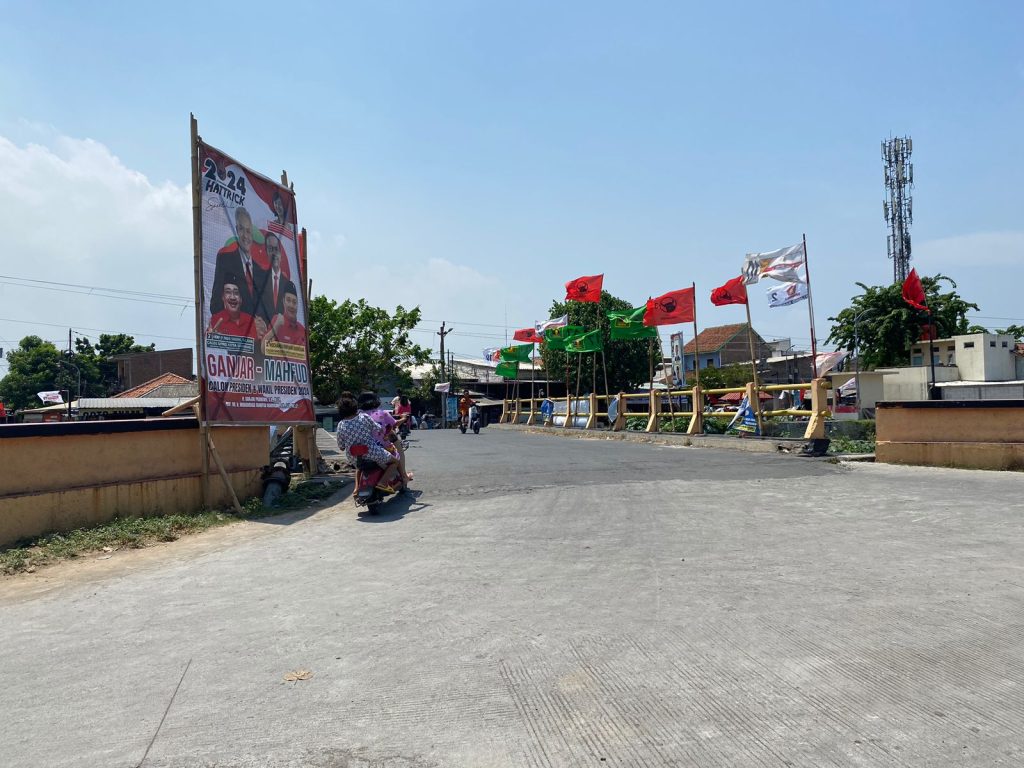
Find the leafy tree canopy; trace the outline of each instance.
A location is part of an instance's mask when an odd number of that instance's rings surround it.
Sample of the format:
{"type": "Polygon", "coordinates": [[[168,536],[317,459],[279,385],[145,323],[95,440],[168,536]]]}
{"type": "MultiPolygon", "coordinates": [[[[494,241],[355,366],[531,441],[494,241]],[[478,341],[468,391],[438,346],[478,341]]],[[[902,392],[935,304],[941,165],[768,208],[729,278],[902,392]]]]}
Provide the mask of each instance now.
{"type": "Polygon", "coordinates": [[[339,303],[324,296],[316,296],[310,304],[309,348],[313,394],[322,403],[333,403],[342,391],[377,390],[387,384],[409,387],[412,382],[405,369],[410,365],[424,363],[429,359],[430,351],[412,342],[409,333],[422,317],[418,308],[407,310],[400,305],[392,312],[372,306],[362,299],[356,302],[349,300],[339,303]]]}
{"type": "Polygon", "coordinates": [[[909,349],[922,335],[930,323],[934,323],[939,339],[986,330],[970,324],[966,317],[968,311],[977,311],[979,306],[963,299],[956,291],[956,283],[947,276],[939,274],[932,277],[920,277],[931,313],[913,308],[902,299],[902,284],[873,286],[857,283],[864,293],[851,299],[851,305],[828,319],[833,322],[828,342],[852,351],[856,343],[863,367],[872,368],[909,364],[909,349]],[[942,293],[942,283],[948,283],[950,290],[942,293]]]}
{"type": "MultiPolygon", "coordinates": [[[[734,363],[718,368],[713,367],[701,368],[700,373],[700,379],[702,390],[708,389],[727,388],[743,386],[752,381],[752,372],[749,364],[734,363]]],[[[692,386],[695,382],[695,371],[687,371],[687,386],[692,386]]]]}
{"type": "Polygon", "coordinates": [[[32,335],[22,339],[18,347],[7,352],[6,357],[9,364],[9,372],[0,381],[0,396],[9,410],[38,407],[42,405],[37,396],[38,392],[61,388],[58,384],[61,354],[55,345],[36,336],[32,335]]]}
{"type": "Polygon", "coordinates": [[[1016,324],[1014,324],[1002,329],[995,330],[996,334],[1013,336],[1014,339],[1019,341],[1024,339],[1024,326],[1016,324]]]}
{"type": "MultiPolygon", "coordinates": [[[[648,340],[611,341],[607,311],[632,309],[634,305],[603,290],[600,302],[553,301],[550,313],[551,318],[568,314],[568,324],[582,326],[588,331],[601,328],[609,390],[613,393],[631,389],[649,378],[650,361],[648,340]]],[[[593,353],[578,355],[550,349],[541,344],[543,362],[546,373],[552,380],[564,378],[567,360],[570,364],[570,390],[574,390],[577,365],[581,363],[583,373],[581,389],[586,391],[590,390],[593,353]]],[[[597,391],[603,393],[604,385],[600,353],[596,353],[597,371],[597,391]]],[[[655,361],[660,364],[661,350],[660,345],[655,344],[655,361]]]]}

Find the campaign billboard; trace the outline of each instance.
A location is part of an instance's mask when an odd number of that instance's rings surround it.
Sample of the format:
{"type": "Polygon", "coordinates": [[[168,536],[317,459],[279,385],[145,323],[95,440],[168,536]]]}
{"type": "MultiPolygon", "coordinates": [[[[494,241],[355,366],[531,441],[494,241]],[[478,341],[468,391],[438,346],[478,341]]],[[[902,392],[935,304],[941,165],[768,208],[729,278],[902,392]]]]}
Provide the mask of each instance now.
{"type": "Polygon", "coordinates": [[[294,194],[291,190],[249,169],[222,152],[200,141],[198,145],[198,215],[200,223],[198,322],[204,416],[209,423],[309,423],[314,417],[308,359],[307,308],[303,288],[306,276],[302,274],[294,194]]]}

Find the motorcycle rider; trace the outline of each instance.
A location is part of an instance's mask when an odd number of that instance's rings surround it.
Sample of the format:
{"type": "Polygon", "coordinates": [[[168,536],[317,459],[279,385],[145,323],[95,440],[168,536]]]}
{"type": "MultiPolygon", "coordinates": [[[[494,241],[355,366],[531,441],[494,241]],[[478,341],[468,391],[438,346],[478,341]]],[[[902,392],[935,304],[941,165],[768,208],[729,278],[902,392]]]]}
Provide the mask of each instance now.
{"type": "Polygon", "coordinates": [[[458,402],[459,426],[465,425],[468,429],[469,425],[469,415],[471,406],[475,406],[476,402],[470,396],[468,388],[463,393],[458,402]]]}
{"type": "Polygon", "coordinates": [[[378,442],[374,435],[377,425],[368,415],[360,411],[357,402],[351,392],[343,392],[337,403],[339,419],[337,430],[337,447],[353,460],[349,450],[353,445],[365,445],[368,449],[367,458],[385,470],[380,482],[381,485],[392,486],[399,481],[402,471],[397,457],[390,452],[378,442]]]}
{"type": "Polygon", "coordinates": [[[405,457],[401,440],[394,431],[398,423],[391,414],[381,408],[381,402],[378,396],[373,392],[368,392],[361,393],[357,402],[360,412],[373,421],[376,426],[374,436],[378,443],[398,460],[402,481],[402,491],[407,490],[408,482],[413,478],[406,470],[405,457]]]}

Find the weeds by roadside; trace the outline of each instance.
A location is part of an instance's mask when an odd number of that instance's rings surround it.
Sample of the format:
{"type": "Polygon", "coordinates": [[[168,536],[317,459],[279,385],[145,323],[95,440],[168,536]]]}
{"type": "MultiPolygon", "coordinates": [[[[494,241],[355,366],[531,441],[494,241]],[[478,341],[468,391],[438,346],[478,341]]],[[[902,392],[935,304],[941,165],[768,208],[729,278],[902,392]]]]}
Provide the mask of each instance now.
{"type": "MultiPolygon", "coordinates": [[[[143,548],[157,543],[174,541],[182,536],[199,532],[243,519],[232,512],[212,510],[202,510],[193,513],[133,518],[119,518],[97,526],[64,533],[55,533],[20,542],[0,550],[0,574],[9,575],[33,570],[38,567],[96,552],[110,552],[120,549],[143,548]]],[[[252,499],[243,505],[246,519],[261,518],[303,508],[334,493],[341,485],[337,482],[308,481],[295,485],[279,499],[278,505],[269,509],[264,507],[260,499],[252,499]]]]}

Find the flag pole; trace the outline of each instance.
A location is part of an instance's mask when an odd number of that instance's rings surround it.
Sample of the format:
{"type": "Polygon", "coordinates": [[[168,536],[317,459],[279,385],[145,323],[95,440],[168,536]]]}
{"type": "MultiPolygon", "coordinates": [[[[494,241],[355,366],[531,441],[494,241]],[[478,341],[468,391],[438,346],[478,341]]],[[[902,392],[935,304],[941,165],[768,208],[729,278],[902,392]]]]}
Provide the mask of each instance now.
{"type": "Polygon", "coordinates": [[[581,353],[577,353],[577,375],[574,401],[573,428],[575,428],[578,417],[578,412],[580,393],[581,381],[582,359],[581,353]]]}
{"type": "MultiPolygon", "coordinates": [[[[676,432],[674,406],[672,392],[672,383],[670,382],[667,388],[669,405],[670,417],[672,425],[672,431],[676,432]]],[[[658,331],[658,348],[663,350],[662,341],[660,335],[660,328],[658,331]]],[[[659,409],[660,407],[660,397],[659,399],[659,409]]]]}
{"type": "MultiPolygon", "coordinates": [[[[695,281],[692,285],[694,292],[694,317],[693,321],[694,331],[695,384],[698,389],[700,385],[699,362],[699,348],[697,323],[696,314],[696,300],[695,281]]],[[[681,352],[683,358],[682,362],[683,368],[683,386],[686,382],[685,361],[685,353],[681,352]]],[[[697,398],[693,398],[693,406],[696,410],[697,404],[697,398]]]]}
{"type": "Polygon", "coordinates": [[[753,341],[752,321],[749,306],[749,296],[748,300],[745,304],[747,319],[749,349],[750,349],[752,371],[754,391],[754,395],[757,402],[749,405],[754,409],[757,422],[759,434],[764,436],[760,406],[760,394],[757,370],[756,358],[753,341]]]}
{"type": "Polygon", "coordinates": [[[812,380],[818,378],[817,369],[817,359],[816,336],[814,320],[813,300],[809,272],[809,261],[806,240],[806,235],[804,232],[803,240],[805,275],[807,279],[809,316],[811,337],[812,357],[812,380]]]}
{"type": "Polygon", "coordinates": [[[572,376],[569,370],[569,355],[568,350],[562,349],[565,353],[565,421],[562,425],[562,429],[568,428],[569,423],[569,419],[571,407],[569,403],[569,384],[572,380],[572,376]]]}
{"type": "Polygon", "coordinates": [[[531,368],[532,372],[531,381],[531,397],[529,423],[533,424],[533,417],[535,410],[535,391],[536,369],[535,358],[536,360],[536,344],[533,343],[531,351],[531,368]]]}

